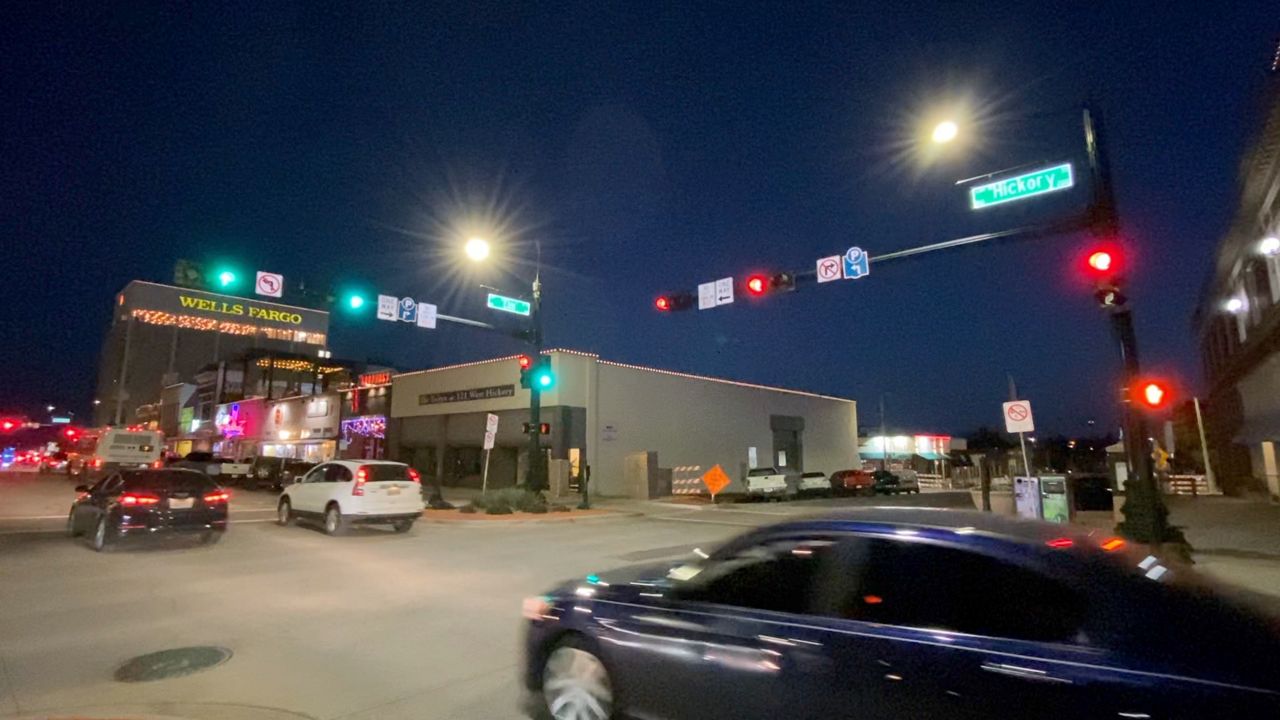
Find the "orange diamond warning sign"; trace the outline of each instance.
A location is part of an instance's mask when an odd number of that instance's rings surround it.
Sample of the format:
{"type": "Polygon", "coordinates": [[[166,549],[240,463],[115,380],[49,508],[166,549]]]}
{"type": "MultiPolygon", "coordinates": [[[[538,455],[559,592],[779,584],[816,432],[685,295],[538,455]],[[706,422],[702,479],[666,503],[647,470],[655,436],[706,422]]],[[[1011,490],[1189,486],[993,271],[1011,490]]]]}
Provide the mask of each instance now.
{"type": "Polygon", "coordinates": [[[719,465],[716,465],[702,476],[702,480],[704,484],[713,497],[719,493],[730,484],[731,480],[719,465]]]}

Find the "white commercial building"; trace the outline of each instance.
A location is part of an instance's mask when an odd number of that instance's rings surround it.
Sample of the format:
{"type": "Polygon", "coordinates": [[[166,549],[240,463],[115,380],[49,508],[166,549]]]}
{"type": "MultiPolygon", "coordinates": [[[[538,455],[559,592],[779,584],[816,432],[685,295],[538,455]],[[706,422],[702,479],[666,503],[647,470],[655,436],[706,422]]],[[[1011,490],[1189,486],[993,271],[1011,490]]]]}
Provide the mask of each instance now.
{"type": "MultiPolygon", "coordinates": [[[[552,461],[552,476],[575,475],[584,462],[591,467],[591,492],[609,496],[650,497],[669,493],[673,468],[721,466],[733,482],[726,492],[740,491],[748,466],[783,466],[792,470],[831,472],[858,467],[856,406],[853,400],[611,362],[590,354],[555,349],[547,353],[557,381],[542,393],[542,421],[551,425],[544,441],[552,461]]],[[[520,387],[520,371],[516,356],[396,375],[392,381],[392,405],[387,439],[389,456],[411,463],[426,475],[435,474],[447,484],[476,485],[483,470],[486,415],[499,416],[496,446],[489,460],[489,486],[508,486],[523,479],[528,443],[521,426],[528,421],[529,391],[520,387]]]]}

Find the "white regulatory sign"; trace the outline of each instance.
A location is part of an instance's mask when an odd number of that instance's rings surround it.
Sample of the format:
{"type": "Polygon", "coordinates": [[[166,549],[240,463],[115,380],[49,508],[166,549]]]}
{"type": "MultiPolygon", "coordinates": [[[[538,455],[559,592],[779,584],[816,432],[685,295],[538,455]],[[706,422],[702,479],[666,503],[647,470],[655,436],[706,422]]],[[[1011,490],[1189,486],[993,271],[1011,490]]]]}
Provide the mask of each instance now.
{"type": "Polygon", "coordinates": [[[496,433],[498,428],[499,420],[499,416],[491,413],[487,414],[486,423],[486,433],[496,433]]]}
{"type": "Polygon", "coordinates": [[[376,317],[381,320],[386,320],[395,321],[397,318],[398,298],[392,296],[378,295],[378,301],[376,317]]]}
{"type": "Polygon", "coordinates": [[[1017,400],[1003,403],[1003,411],[1007,433],[1019,433],[1034,432],[1034,425],[1030,402],[1025,400],[1017,400]]]}
{"type": "Polygon", "coordinates": [[[279,298],[282,297],[283,289],[283,276],[279,274],[260,271],[256,272],[255,292],[260,295],[279,298]]]}
{"type": "Polygon", "coordinates": [[[734,285],[732,277],[718,279],[715,282],[715,305],[731,304],[734,300],[734,285]]]}
{"type": "Polygon", "coordinates": [[[816,275],[818,283],[823,283],[838,280],[842,278],[842,260],[840,255],[821,258],[816,262],[816,275]]]}
{"type": "Polygon", "coordinates": [[[487,450],[491,450],[495,447],[496,432],[486,432],[484,439],[483,449],[487,450]]]}
{"type": "Polygon", "coordinates": [[[434,329],[437,327],[437,306],[429,303],[419,302],[416,323],[420,327],[434,329]]]}
{"type": "Polygon", "coordinates": [[[702,310],[716,307],[716,282],[707,282],[698,285],[698,309],[702,310]]]}

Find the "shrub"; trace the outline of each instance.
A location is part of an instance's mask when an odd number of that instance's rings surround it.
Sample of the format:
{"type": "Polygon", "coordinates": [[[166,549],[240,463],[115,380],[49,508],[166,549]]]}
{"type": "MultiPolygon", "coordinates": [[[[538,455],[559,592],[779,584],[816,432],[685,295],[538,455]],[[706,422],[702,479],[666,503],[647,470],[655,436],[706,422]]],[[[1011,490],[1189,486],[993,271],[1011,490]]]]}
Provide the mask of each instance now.
{"type": "Polygon", "coordinates": [[[495,503],[489,503],[485,509],[486,514],[495,515],[501,515],[512,514],[514,511],[510,505],[505,503],[495,503]]]}
{"type": "Polygon", "coordinates": [[[476,514],[478,509],[476,505],[472,504],[468,504],[458,509],[460,513],[469,514],[476,514]]]}

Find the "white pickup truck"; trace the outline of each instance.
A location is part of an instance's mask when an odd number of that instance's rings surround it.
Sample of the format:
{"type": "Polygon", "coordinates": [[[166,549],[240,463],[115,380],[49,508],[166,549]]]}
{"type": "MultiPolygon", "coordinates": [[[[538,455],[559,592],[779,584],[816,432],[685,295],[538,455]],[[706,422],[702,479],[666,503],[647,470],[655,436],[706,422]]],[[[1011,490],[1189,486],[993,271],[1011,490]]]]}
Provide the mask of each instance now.
{"type": "Polygon", "coordinates": [[[172,467],[180,467],[192,469],[202,472],[219,485],[226,486],[237,484],[244,481],[249,477],[251,470],[251,463],[246,462],[242,463],[228,459],[214,456],[212,453],[195,451],[189,453],[181,460],[172,463],[172,467]]]}
{"type": "Polygon", "coordinates": [[[763,467],[749,470],[745,479],[746,492],[749,496],[762,497],[780,497],[789,495],[791,492],[786,473],[774,467],[763,467]]]}

